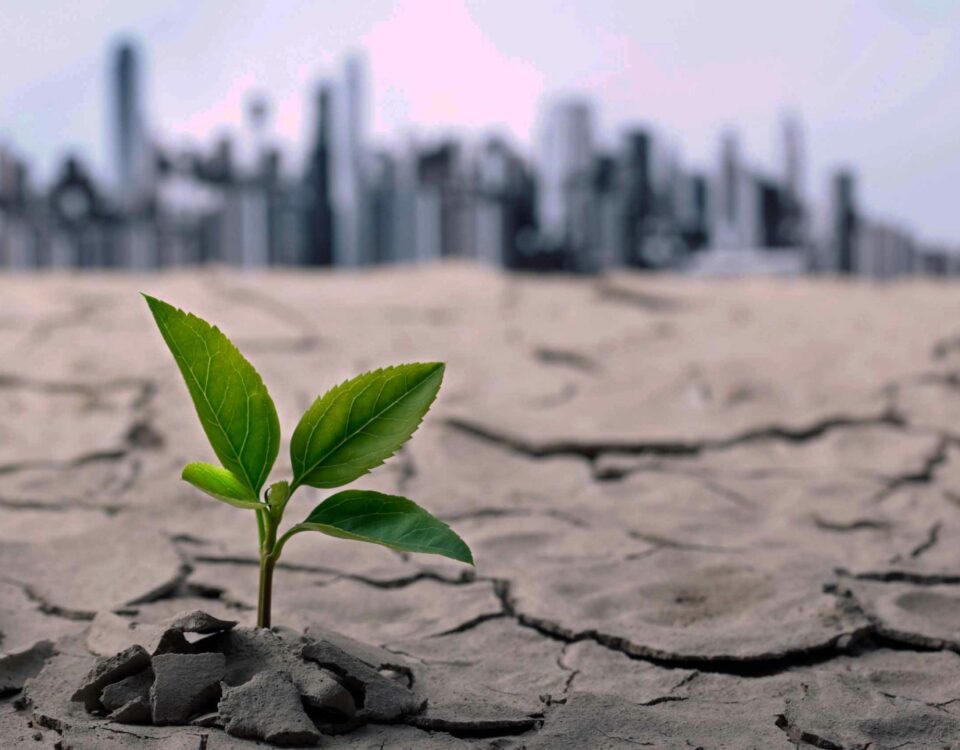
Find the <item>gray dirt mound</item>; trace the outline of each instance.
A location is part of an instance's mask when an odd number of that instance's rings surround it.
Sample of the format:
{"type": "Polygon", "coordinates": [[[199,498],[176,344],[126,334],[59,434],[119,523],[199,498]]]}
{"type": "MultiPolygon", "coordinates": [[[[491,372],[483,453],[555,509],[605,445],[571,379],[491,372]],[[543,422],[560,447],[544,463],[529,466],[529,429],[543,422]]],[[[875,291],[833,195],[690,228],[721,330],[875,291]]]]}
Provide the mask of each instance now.
{"type": "Polygon", "coordinates": [[[100,657],[70,697],[89,713],[119,724],[217,726],[232,736],[284,746],[312,746],[319,743],[322,731],[332,735],[349,731],[372,721],[391,724],[424,711],[425,702],[405,680],[396,679],[393,665],[378,664],[378,650],[360,645],[350,653],[348,639],[329,640],[321,635],[310,637],[264,629],[237,628],[234,622],[220,620],[200,611],[175,616],[152,641],[157,644],[152,654],[137,643],[112,656],[100,657]]]}

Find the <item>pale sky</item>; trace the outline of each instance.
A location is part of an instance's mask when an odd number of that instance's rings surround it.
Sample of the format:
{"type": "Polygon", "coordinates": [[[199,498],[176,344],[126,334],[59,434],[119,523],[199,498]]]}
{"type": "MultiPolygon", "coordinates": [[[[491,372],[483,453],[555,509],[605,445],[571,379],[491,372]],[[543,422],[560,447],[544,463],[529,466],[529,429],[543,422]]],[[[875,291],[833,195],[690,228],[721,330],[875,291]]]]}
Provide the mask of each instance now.
{"type": "Polygon", "coordinates": [[[381,141],[397,140],[406,133],[502,132],[525,148],[530,143],[540,101],[556,93],[584,93],[595,101],[601,136],[610,144],[629,123],[650,124],[680,148],[687,163],[704,168],[713,165],[720,128],[737,127],[745,153],[761,168],[775,168],[777,124],[785,107],[800,112],[806,125],[810,193],[819,200],[825,193],[828,170],[839,163],[858,168],[862,201],[871,215],[901,220],[926,238],[960,242],[960,0],[582,0],[302,0],[170,0],[75,0],[0,0],[0,137],[26,155],[41,177],[68,148],[85,154],[99,172],[105,169],[106,78],[110,46],[121,34],[138,38],[145,56],[147,109],[151,131],[163,142],[208,142],[225,129],[242,129],[244,100],[250,91],[267,91],[274,105],[273,132],[295,160],[305,147],[312,113],[311,90],[318,80],[335,71],[347,50],[365,50],[369,66],[371,134],[381,141]]]}

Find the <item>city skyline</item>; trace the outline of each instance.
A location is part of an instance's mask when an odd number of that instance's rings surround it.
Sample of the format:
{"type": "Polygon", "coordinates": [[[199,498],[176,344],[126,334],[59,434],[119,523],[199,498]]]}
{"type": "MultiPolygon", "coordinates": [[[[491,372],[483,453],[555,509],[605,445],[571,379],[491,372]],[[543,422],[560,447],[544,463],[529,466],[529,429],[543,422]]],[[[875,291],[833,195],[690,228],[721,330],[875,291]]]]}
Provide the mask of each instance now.
{"type": "Polygon", "coordinates": [[[758,170],[745,155],[736,130],[721,131],[716,161],[710,170],[691,168],[675,145],[652,129],[633,125],[612,150],[598,139],[594,103],[587,97],[558,98],[541,111],[535,153],[526,156],[496,136],[471,146],[458,137],[386,150],[370,143],[367,133],[367,67],[361,55],[346,55],[337,73],[322,80],[315,90],[314,122],[308,161],[300,171],[282,170],[283,150],[269,135],[270,102],[264,93],[247,94],[246,113],[253,158],[241,160],[233,138],[224,135],[209,149],[166,144],[151,135],[140,45],[133,39],[113,45],[107,77],[111,176],[102,179],[76,154],[65,158],[52,185],[39,187],[31,180],[26,162],[8,148],[0,148],[0,266],[11,268],[152,268],[212,262],[251,268],[275,265],[355,267],[462,257],[507,269],[591,273],[626,267],[715,275],[747,273],[801,274],[829,272],[883,278],[919,273],[960,276],[960,247],[925,243],[906,228],[864,211],[856,172],[835,169],[825,204],[807,193],[807,151],[803,124],[796,115],[785,116],[779,129],[779,163],[772,171],[758,170]]]}
{"type": "Polygon", "coordinates": [[[331,28],[331,12],[289,2],[262,23],[256,2],[209,8],[189,20],[179,4],[139,4],[136,12],[103,0],[37,25],[44,3],[7,5],[0,35],[8,54],[38,61],[22,40],[42,41],[61,31],[28,76],[18,65],[0,72],[1,136],[28,156],[35,175],[50,177],[48,164],[76,146],[99,175],[106,160],[102,74],[106,44],[80,49],[86,39],[112,40],[127,27],[146,47],[145,83],[153,132],[161,142],[179,144],[187,137],[208,148],[225,127],[238,135],[250,91],[266,91],[273,101],[272,135],[283,145],[287,164],[303,164],[307,155],[312,92],[316,80],[333,70],[345,49],[367,48],[372,85],[368,106],[371,137],[396,143],[410,127],[427,136],[456,132],[468,138],[490,130],[504,134],[529,154],[534,146],[537,112],[558,91],[587,93],[596,103],[598,141],[612,147],[630,122],[642,122],[673,140],[694,167],[707,168],[714,162],[716,131],[733,125],[753,163],[767,170],[778,162],[773,136],[784,107],[803,113],[810,153],[808,190],[826,196],[833,166],[854,166],[862,177],[861,202],[876,214],[908,223],[923,238],[957,241],[960,224],[944,187],[960,179],[960,155],[943,142],[945,125],[960,107],[960,99],[943,82],[958,71],[957,6],[934,4],[907,7],[893,3],[812,3],[805,13],[778,8],[779,19],[755,2],[732,3],[722,18],[708,6],[679,3],[675,9],[636,11],[625,3],[566,4],[549,16],[551,42],[521,31],[525,24],[547,17],[541,3],[524,4],[506,21],[504,4],[361,3],[331,28]],[[826,31],[831,51],[817,62],[812,28],[826,31]],[[56,119],[42,116],[55,101],[63,110],[56,119]]]}
{"type": "Polygon", "coordinates": [[[250,159],[241,159],[234,137],[223,135],[210,149],[164,143],[151,131],[140,43],[129,39],[113,45],[106,78],[111,162],[99,175],[77,154],[67,155],[50,186],[33,182],[26,161],[8,147],[0,147],[0,266],[11,268],[149,268],[215,262],[250,268],[278,265],[355,267],[462,257],[507,269],[591,273],[626,267],[715,275],[747,273],[799,274],[828,272],[886,278],[915,273],[960,275],[960,246],[926,243],[903,225],[865,211],[855,170],[834,169],[825,202],[807,191],[808,154],[803,123],[796,115],[784,116],[779,131],[778,165],[772,170],[758,169],[746,155],[736,130],[720,131],[715,163],[707,170],[691,167],[675,144],[648,126],[632,125],[612,149],[598,137],[596,106],[589,97],[571,96],[555,100],[541,110],[533,154],[521,154],[508,141],[491,136],[478,145],[456,137],[383,149],[368,138],[368,70],[363,56],[347,54],[336,73],[321,80],[315,90],[313,126],[306,165],[285,171],[283,149],[269,134],[270,100],[264,92],[249,92],[245,103],[250,159]]]}

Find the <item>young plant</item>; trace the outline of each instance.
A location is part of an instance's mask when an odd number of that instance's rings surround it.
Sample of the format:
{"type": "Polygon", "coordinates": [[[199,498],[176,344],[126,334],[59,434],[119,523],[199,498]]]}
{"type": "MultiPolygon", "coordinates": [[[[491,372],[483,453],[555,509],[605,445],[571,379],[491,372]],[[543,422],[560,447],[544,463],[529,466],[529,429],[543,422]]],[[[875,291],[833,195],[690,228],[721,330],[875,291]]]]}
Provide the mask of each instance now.
{"type": "Polygon", "coordinates": [[[280,430],[276,409],[259,374],[220,330],[197,317],[150,296],[143,295],[184,378],[202,426],[221,465],[197,462],[186,465],[181,478],[218,500],[255,513],[259,538],[260,568],[257,626],[270,628],[272,576],[285,544],[297,533],[315,530],[338,538],[370,542],[403,551],[438,554],[473,565],[471,549],[448,526],[407,498],[363,490],[344,490],[325,498],[305,519],[278,536],[283,513],[294,492],[304,485],[327,490],[348,484],[383,463],[406,442],[419,425],[436,396],[444,373],[443,363],[411,363],[371,371],[344,382],[317,398],[295,427],[290,447],[293,476],[290,481],[276,481],[263,491],[279,450],[280,430]]]}

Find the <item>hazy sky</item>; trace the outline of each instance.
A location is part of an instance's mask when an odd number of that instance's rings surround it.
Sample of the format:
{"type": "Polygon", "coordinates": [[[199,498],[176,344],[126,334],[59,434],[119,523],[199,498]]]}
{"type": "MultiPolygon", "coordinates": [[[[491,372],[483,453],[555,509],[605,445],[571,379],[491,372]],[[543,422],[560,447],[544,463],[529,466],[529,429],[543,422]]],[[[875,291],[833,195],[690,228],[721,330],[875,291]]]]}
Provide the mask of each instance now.
{"type": "Polygon", "coordinates": [[[412,130],[423,133],[500,130],[524,146],[530,143],[539,101],[556,92],[584,92],[596,101],[600,133],[610,143],[627,122],[650,123],[677,145],[689,164],[713,165],[719,128],[735,126],[752,161],[769,170],[775,166],[777,126],[783,108],[798,110],[806,122],[810,192],[823,197],[829,168],[846,163],[859,169],[862,201],[873,215],[903,220],[925,237],[960,241],[960,0],[672,0],[666,3],[649,0],[348,0],[204,0],[74,0],[0,0],[0,139],[13,142],[42,176],[68,147],[87,154],[99,170],[105,166],[106,75],[110,45],[122,33],[139,38],[146,57],[147,110],[152,131],[166,142],[208,141],[225,128],[242,128],[244,99],[251,90],[268,91],[274,105],[273,132],[296,157],[304,146],[312,112],[309,96],[313,83],[336,69],[345,50],[366,49],[369,64],[371,133],[384,141],[412,130]]]}

